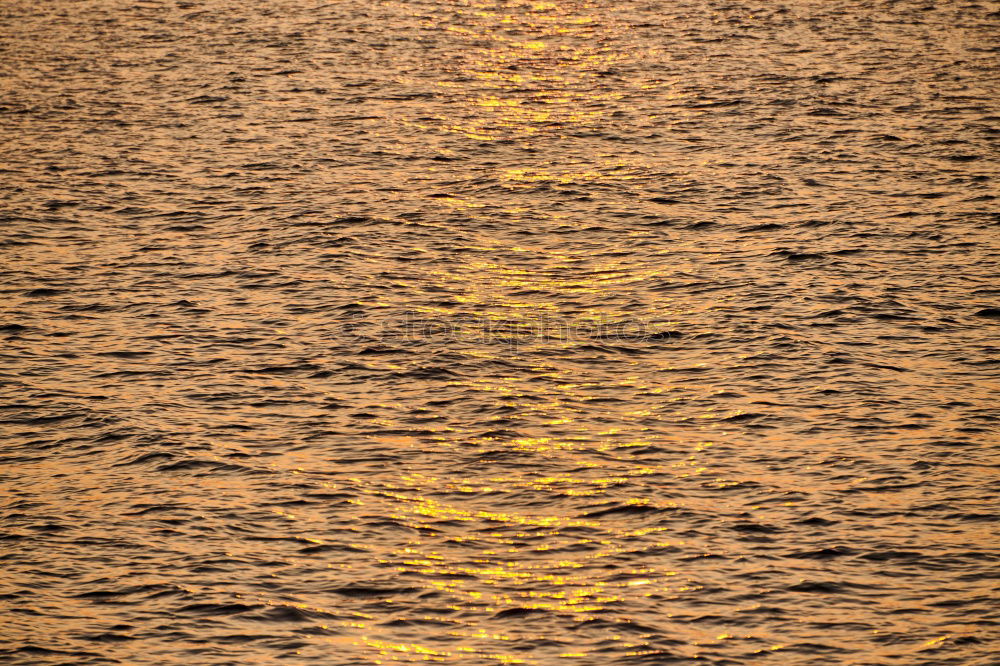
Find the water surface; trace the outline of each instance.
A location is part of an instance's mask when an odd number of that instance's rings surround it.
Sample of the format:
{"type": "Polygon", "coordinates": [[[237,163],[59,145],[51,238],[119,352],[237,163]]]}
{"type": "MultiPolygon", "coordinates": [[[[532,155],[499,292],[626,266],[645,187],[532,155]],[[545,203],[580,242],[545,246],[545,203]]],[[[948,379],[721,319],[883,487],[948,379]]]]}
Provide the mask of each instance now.
{"type": "Polygon", "coordinates": [[[1000,373],[1000,286],[996,160],[1000,133],[1000,3],[855,0],[720,1],[278,0],[272,2],[7,0],[0,9],[2,284],[2,549],[3,661],[19,664],[625,664],[978,665],[997,664],[997,457],[1000,373]]]}

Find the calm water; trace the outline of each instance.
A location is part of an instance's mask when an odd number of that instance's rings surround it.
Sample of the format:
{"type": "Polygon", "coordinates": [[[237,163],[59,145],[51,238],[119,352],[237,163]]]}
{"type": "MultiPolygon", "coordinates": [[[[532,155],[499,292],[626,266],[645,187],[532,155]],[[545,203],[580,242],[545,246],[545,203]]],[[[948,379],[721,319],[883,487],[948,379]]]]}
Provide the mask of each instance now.
{"type": "Polygon", "coordinates": [[[18,664],[568,664],[997,665],[998,471],[1000,364],[1000,168],[1000,2],[993,0],[582,1],[419,0],[133,1],[7,0],[0,6],[2,282],[2,637],[0,660],[18,664]]]}

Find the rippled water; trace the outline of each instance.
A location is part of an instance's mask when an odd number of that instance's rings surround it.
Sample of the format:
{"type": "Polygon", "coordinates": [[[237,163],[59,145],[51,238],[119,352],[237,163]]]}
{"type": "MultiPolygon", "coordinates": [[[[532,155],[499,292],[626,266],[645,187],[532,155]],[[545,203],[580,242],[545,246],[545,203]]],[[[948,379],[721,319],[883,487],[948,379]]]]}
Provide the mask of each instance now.
{"type": "Polygon", "coordinates": [[[22,664],[371,664],[426,661],[459,664],[997,664],[998,391],[1000,387],[1000,244],[996,161],[1000,132],[1000,2],[907,0],[665,1],[342,0],[77,2],[8,0],[1,6],[2,216],[2,549],[3,661],[22,664]]]}

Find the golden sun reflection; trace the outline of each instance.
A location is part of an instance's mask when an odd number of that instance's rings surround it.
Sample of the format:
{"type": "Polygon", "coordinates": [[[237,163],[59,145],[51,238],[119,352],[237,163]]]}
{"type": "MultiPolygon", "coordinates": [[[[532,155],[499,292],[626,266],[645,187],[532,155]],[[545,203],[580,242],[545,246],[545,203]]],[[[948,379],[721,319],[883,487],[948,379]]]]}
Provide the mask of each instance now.
{"type": "MultiPolygon", "coordinates": [[[[441,87],[461,89],[461,80],[468,77],[495,86],[493,95],[466,97],[465,103],[474,108],[468,113],[455,114],[467,120],[447,123],[446,129],[474,140],[495,141],[504,138],[527,138],[538,133],[561,131],[568,125],[584,126],[604,116],[611,105],[624,95],[621,91],[596,89],[592,84],[599,71],[608,68],[627,57],[599,44],[598,20],[586,12],[586,4],[542,2],[511,7],[528,10],[515,13],[488,11],[489,5],[458,7],[455,22],[444,24],[427,23],[427,27],[450,32],[468,38],[470,56],[466,65],[438,82],[441,87]]],[[[602,25],[604,31],[613,30],[612,26],[602,25]]]]}

